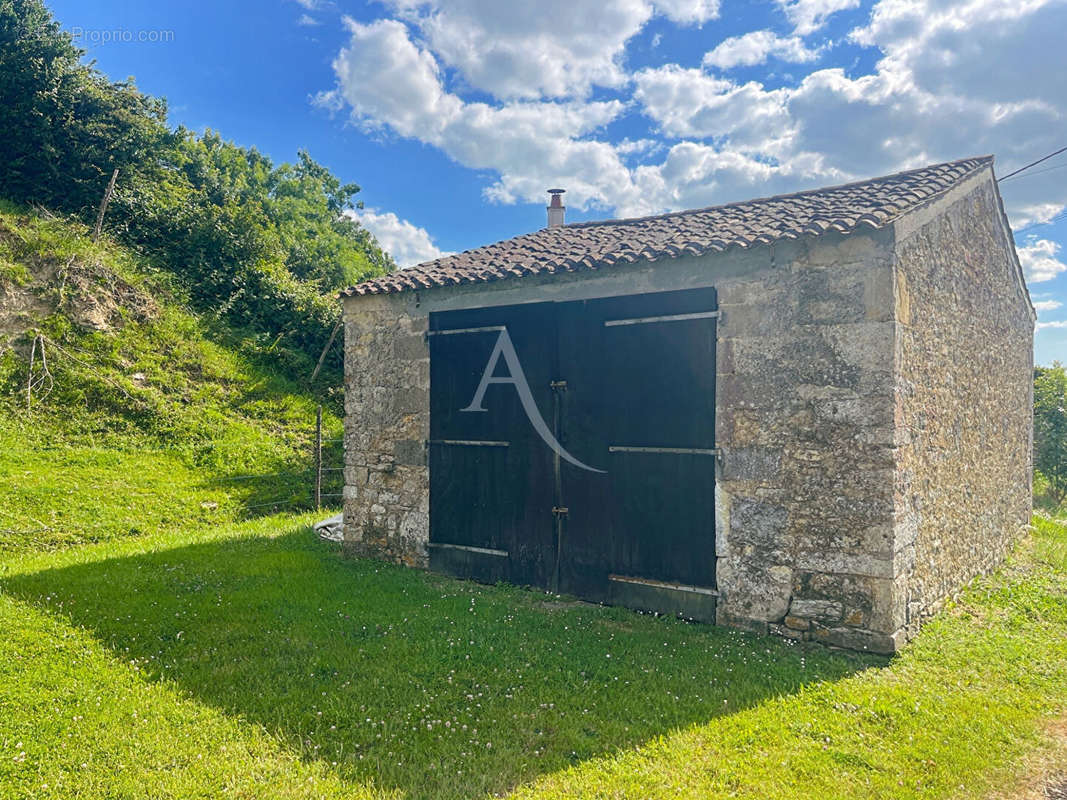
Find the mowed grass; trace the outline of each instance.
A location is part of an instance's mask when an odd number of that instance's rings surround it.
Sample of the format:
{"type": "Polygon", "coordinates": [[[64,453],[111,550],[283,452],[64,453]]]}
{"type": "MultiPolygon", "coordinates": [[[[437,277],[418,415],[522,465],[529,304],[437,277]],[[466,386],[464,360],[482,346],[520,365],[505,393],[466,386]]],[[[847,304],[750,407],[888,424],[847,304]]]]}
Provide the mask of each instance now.
{"type": "Polygon", "coordinates": [[[1041,731],[1067,708],[1067,528],[1046,520],[1001,573],[977,582],[901,656],[890,661],[568,601],[509,587],[487,587],[368,561],[343,559],[333,546],[315,540],[304,517],[275,517],[248,523],[112,541],[51,553],[8,556],[0,570],[0,797],[358,797],[463,798],[513,792],[519,797],[984,797],[991,788],[1010,785],[1022,757],[1045,746],[1041,731]]]}
{"type": "Polygon", "coordinates": [[[242,474],[249,468],[236,463],[216,467],[198,466],[185,449],[168,447],[137,436],[130,441],[92,442],[88,436],[72,442],[49,444],[43,432],[56,420],[5,417],[0,407],[0,486],[4,487],[0,509],[0,553],[51,550],[133,536],[163,530],[178,532],[224,524],[282,509],[305,508],[312,504],[311,456],[289,453],[289,460],[268,461],[250,469],[264,477],[245,478],[242,474]],[[32,434],[22,436],[37,423],[32,434]]]}

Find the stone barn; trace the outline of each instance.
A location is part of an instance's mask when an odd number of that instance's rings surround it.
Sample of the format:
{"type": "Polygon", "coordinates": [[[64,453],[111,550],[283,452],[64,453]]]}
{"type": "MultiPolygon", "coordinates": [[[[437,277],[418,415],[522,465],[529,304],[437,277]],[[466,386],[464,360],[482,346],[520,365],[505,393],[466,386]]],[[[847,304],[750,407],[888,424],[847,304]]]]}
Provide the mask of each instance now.
{"type": "Polygon", "coordinates": [[[553,190],[546,229],[405,269],[344,292],[346,388],[344,540],[347,551],[486,582],[507,581],[591,600],[878,652],[895,652],[965,581],[994,567],[1027,524],[1031,508],[1032,350],[1034,315],[995,181],[992,157],[961,160],[842,186],[643,218],[564,224],[560,190],[553,190]]]}

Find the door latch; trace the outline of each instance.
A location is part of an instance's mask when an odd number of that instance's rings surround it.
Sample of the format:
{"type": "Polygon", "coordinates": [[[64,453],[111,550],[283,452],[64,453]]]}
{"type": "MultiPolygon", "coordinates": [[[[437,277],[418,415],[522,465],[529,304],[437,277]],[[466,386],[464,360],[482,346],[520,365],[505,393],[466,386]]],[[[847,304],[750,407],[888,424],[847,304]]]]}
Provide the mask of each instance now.
{"type": "Polygon", "coordinates": [[[556,506],[558,507],[553,507],[552,512],[553,515],[558,518],[567,518],[569,514],[569,508],[565,507],[560,507],[556,506]]]}
{"type": "Polygon", "coordinates": [[[558,380],[556,381],[550,381],[550,387],[553,392],[567,391],[567,380],[558,380]]]}

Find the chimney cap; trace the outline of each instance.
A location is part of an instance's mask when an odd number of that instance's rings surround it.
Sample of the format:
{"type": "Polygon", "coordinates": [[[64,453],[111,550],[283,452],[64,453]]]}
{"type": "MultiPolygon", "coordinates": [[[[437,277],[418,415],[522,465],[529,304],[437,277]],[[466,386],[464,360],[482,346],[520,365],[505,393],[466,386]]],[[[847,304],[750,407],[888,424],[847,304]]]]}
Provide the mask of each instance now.
{"type": "Polygon", "coordinates": [[[547,208],[548,214],[548,228],[552,228],[562,226],[565,220],[565,208],[562,201],[562,194],[566,191],[563,189],[547,189],[550,196],[550,202],[547,208]]]}

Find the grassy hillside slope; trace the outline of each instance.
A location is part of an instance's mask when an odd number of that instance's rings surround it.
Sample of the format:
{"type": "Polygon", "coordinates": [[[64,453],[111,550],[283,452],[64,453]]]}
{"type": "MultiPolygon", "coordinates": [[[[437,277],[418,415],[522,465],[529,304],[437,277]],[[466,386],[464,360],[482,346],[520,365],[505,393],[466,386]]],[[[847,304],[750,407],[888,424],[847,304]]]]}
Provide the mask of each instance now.
{"type": "Polygon", "coordinates": [[[317,403],[325,398],[327,434],[339,436],[338,399],[327,392],[319,399],[284,376],[286,365],[276,365],[271,344],[186,311],[169,278],[125,249],[104,241],[93,243],[82,225],[0,202],[0,484],[6,488],[0,511],[0,550],[51,548],[200,523],[223,522],[272,510],[309,506],[311,457],[317,403]],[[26,385],[32,341],[40,332],[49,373],[27,409],[26,385]],[[274,477],[234,480],[249,473],[274,477]]]}

